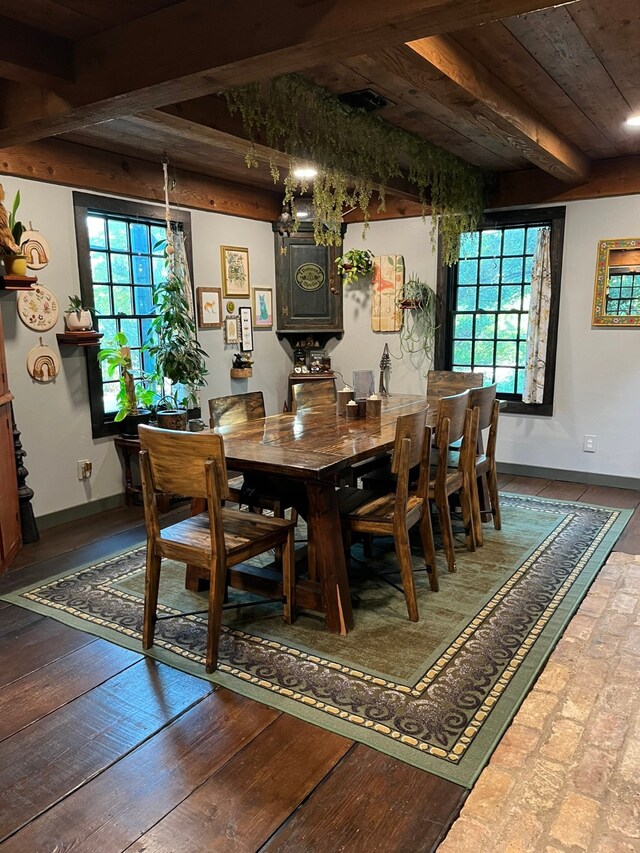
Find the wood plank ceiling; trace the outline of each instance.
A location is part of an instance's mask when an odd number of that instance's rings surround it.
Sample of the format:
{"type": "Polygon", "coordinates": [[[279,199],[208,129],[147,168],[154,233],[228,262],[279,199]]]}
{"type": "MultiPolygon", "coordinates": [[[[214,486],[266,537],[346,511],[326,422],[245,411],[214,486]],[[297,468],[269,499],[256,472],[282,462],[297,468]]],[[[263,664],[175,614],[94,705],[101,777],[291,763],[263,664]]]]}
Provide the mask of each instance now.
{"type": "MultiPolygon", "coordinates": [[[[98,149],[157,165],[165,151],[175,169],[278,193],[266,168],[246,170],[246,142],[241,124],[229,115],[217,92],[231,85],[296,70],[336,94],[369,88],[389,101],[378,115],[476,165],[501,174],[505,199],[516,185],[538,191],[519,201],[586,195],[640,191],[640,130],[624,124],[629,115],[640,112],[640,3],[636,0],[581,0],[556,7],[551,0],[353,0],[339,3],[329,0],[266,0],[258,5],[247,0],[136,0],[32,0],[22,5],[0,0],[0,24],[4,35],[0,52],[0,169],[19,172],[31,149],[42,159],[43,141],[55,136],[77,152],[98,149]]],[[[263,161],[269,150],[259,149],[263,161]]]]}

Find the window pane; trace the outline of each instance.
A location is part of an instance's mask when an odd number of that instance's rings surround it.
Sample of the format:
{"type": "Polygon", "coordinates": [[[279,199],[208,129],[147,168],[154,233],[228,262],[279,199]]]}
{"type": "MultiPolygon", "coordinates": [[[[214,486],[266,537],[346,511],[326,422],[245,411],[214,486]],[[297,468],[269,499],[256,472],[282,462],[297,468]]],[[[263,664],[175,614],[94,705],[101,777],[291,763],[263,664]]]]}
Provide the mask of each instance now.
{"type": "Polygon", "coordinates": [[[486,230],[481,232],[481,256],[486,257],[494,257],[500,255],[501,245],[501,231],[497,230],[486,230]]]}
{"type": "Polygon", "coordinates": [[[116,412],[118,408],[117,399],[117,395],[119,388],[118,383],[111,382],[103,384],[103,397],[105,413],[111,413],[116,412]]]}
{"type": "Polygon", "coordinates": [[[523,282],[530,283],[532,274],[533,262],[533,257],[526,257],[525,260],[524,267],[523,282]]]}
{"type": "Polygon", "coordinates": [[[143,342],[145,343],[149,341],[149,337],[151,330],[152,319],[142,319],[141,323],[142,331],[143,342]]]}
{"type": "Polygon", "coordinates": [[[458,267],[458,281],[460,285],[469,284],[476,284],[478,275],[478,264],[476,260],[465,261],[460,261],[458,267]]]}
{"type": "Polygon", "coordinates": [[[126,335],[129,345],[133,347],[139,346],[141,345],[140,336],[139,321],[136,319],[122,319],[120,322],[121,331],[126,335]]]}
{"type": "Polygon", "coordinates": [[[502,282],[507,284],[514,283],[521,283],[523,279],[523,265],[522,258],[518,257],[519,258],[504,258],[502,265],[502,282]]]}
{"type": "Polygon", "coordinates": [[[105,342],[112,341],[118,330],[117,325],[117,321],[113,319],[108,319],[98,318],[98,326],[99,332],[103,333],[105,342]]]}
{"type": "Polygon", "coordinates": [[[512,314],[498,314],[497,330],[498,328],[497,337],[501,339],[514,339],[518,337],[518,324],[519,316],[512,314]]]}
{"type": "Polygon", "coordinates": [[[523,254],[524,250],[525,234],[525,228],[517,228],[515,229],[508,229],[504,231],[503,252],[504,255],[516,255],[523,254]]]}
{"type": "Polygon", "coordinates": [[[478,340],[475,344],[474,357],[474,363],[481,365],[489,365],[494,363],[494,344],[493,340],[487,341],[482,341],[478,340]]]}
{"type": "Polygon", "coordinates": [[[479,281],[483,284],[487,284],[498,283],[500,278],[500,261],[496,258],[489,259],[484,259],[480,261],[479,281]]]}
{"type": "Polygon", "coordinates": [[[460,248],[460,252],[459,254],[460,258],[471,257],[478,257],[479,243],[480,236],[479,232],[468,232],[462,235],[461,234],[460,248]]]}
{"type": "Polygon", "coordinates": [[[529,318],[528,314],[522,314],[520,317],[520,333],[519,337],[526,340],[528,332],[528,328],[529,318]]]}
{"type": "Polygon", "coordinates": [[[535,251],[537,240],[537,236],[541,226],[534,226],[527,229],[526,248],[526,253],[533,255],[535,251]]]}
{"type": "Polygon", "coordinates": [[[90,254],[90,259],[92,274],[92,278],[93,282],[108,282],[109,278],[107,258],[107,253],[92,251],[90,254]]]}
{"type": "Polygon", "coordinates": [[[502,367],[497,367],[495,373],[497,384],[497,391],[504,393],[515,393],[515,383],[516,373],[515,369],[502,367]]]}
{"type": "Polygon", "coordinates": [[[166,229],[161,226],[156,226],[152,225],[150,228],[150,240],[153,254],[164,256],[164,245],[157,245],[160,243],[164,244],[166,237],[166,229]]]}
{"type": "Polygon", "coordinates": [[[521,296],[522,286],[503,286],[501,290],[500,308],[504,310],[515,310],[520,311],[522,302],[521,296]]]}
{"type": "Polygon", "coordinates": [[[133,258],[133,279],[135,284],[151,284],[151,273],[149,257],[140,256],[133,258]]]}
{"type": "Polygon", "coordinates": [[[474,311],[476,307],[476,300],[477,288],[473,287],[459,287],[457,293],[457,305],[456,307],[458,311],[474,311]]]}
{"type": "Polygon", "coordinates": [[[156,284],[164,280],[165,276],[166,268],[165,261],[163,257],[153,257],[152,261],[153,277],[153,283],[156,284]]]}
{"type": "Polygon", "coordinates": [[[118,220],[110,219],[108,221],[109,246],[112,251],[129,251],[129,246],[127,223],[118,220]]]}
{"type": "Polygon", "coordinates": [[[454,354],[453,358],[454,364],[470,364],[472,357],[472,346],[471,341],[454,341],[454,354]]]}
{"type": "Polygon", "coordinates": [[[455,317],[455,324],[454,337],[458,339],[471,339],[473,335],[473,316],[469,314],[460,314],[455,317]]]}
{"type": "Polygon", "coordinates": [[[531,286],[526,284],[523,288],[523,297],[522,310],[528,313],[530,305],[531,286]]]}
{"type": "Polygon", "coordinates": [[[490,287],[479,287],[478,310],[489,311],[498,311],[498,287],[490,287]]]}
{"type": "Polygon", "coordinates": [[[523,366],[526,362],[526,357],[527,341],[520,341],[518,344],[518,363],[523,366]]]}
{"type": "Polygon", "coordinates": [[[95,249],[106,249],[107,245],[106,238],[105,222],[104,218],[91,215],[87,216],[87,228],[89,239],[89,247],[95,249]]]}
{"type": "Polygon", "coordinates": [[[115,283],[127,283],[131,282],[130,260],[128,255],[116,254],[111,254],[111,259],[112,281],[115,283]]]}
{"type": "Polygon", "coordinates": [[[491,314],[487,315],[476,315],[475,332],[476,338],[495,338],[495,315],[491,314]]]}
{"type": "Polygon", "coordinates": [[[114,286],[113,290],[114,312],[116,314],[123,314],[127,315],[133,313],[131,293],[131,288],[129,287],[114,286]]]}
{"type": "Polygon", "coordinates": [[[94,285],[93,287],[94,305],[95,309],[98,314],[111,314],[110,289],[108,286],[100,285],[94,285]]]}
{"type": "Polygon", "coordinates": [[[516,393],[522,394],[524,390],[525,374],[525,370],[520,368],[517,372],[517,382],[516,393]]]}
{"type": "Polygon", "coordinates": [[[147,225],[140,223],[131,223],[130,226],[131,251],[135,253],[149,253],[149,231],[147,225]]]}
{"type": "Polygon", "coordinates": [[[150,287],[139,286],[134,288],[135,305],[137,314],[142,315],[152,314],[156,312],[152,301],[152,291],[150,287]]]}
{"type": "Polygon", "coordinates": [[[516,362],[517,346],[515,341],[511,342],[499,341],[496,346],[496,353],[495,364],[502,366],[515,366],[516,362]]]}
{"type": "Polygon", "coordinates": [[[142,361],[141,354],[139,349],[131,349],[131,359],[132,369],[135,375],[140,375],[142,372],[142,361]]]}

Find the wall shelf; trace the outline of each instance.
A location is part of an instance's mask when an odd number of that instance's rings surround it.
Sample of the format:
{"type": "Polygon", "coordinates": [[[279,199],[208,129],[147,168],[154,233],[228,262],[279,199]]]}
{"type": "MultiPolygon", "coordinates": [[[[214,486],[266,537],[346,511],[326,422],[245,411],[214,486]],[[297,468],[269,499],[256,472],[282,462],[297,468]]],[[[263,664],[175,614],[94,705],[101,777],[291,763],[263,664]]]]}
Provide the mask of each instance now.
{"type": "Polygon", "coordinates": [[[65,345],[83,347],[98,346],[104,334],[92,331],[80,331],[78,332],[69,332],[56,334],[57,340],[60,345],[65,345]]]}
{"type": "Polygon", "coordinates": [[[37,277],[10,275],[0,276],[0,293],[4,291],[8,292],[19,291],[27,291],[33,289],[32,285],[38,282],[37,277]]]}

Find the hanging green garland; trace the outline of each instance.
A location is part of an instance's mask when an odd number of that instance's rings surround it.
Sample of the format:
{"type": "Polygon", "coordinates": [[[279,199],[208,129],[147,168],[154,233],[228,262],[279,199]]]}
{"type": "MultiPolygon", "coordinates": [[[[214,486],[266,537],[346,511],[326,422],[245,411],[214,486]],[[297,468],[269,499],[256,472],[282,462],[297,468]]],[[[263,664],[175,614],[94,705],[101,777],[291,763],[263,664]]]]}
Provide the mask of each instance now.
{"type": "MultiPolygon", "coordinates": [[[[424,212],[433,214],[433,235],[438,223],[444,259],[448,263],[456,262],[460,234],[475,229],[485,207],[487,174],[449,153],[369,113],[346,106],[335,96],[302,77],[293,74],[229,90],[225,94],[230,112],[240,112],[247,135],[255,142],[259,139],[270,148],[314,163],[319,172],[313,183],[314,233],[317,244],[334,245],[339,243],[343,210],[357,207],[363,214],[366,229],[372,195],[376,188],[379,195],[379,210],[385,210],[385,187],[391,179],[403,177],[415,187],[424,212]]],[[[308,192],[308,182],[295,178],[291,169],[285,179],[285,202],[295,202],[295,194],[308,192]]],[[[248,150],[246,160],[249,167],[258,165],[253,147],[248,150]]],[[[279,169],[272,160],[269,165],[275,182],[279,179],[279,169]]]]}

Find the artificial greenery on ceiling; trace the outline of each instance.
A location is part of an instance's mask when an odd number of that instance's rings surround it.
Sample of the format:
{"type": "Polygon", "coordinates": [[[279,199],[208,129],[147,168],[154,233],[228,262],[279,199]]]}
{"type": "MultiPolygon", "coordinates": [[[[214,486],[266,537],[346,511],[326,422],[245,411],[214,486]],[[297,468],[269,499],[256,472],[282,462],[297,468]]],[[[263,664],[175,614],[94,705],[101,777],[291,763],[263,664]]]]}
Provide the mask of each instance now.
{"type": "MultiPolygon", "coordinates": [[[[385,209],[384,187],[394,178],[404,178],[415,188],[425,214],[432,211],[434,230],[438,221],[444,258],[449,264],[457,261],[459,234],[475,229],[485,207],[486,174],[449,153],[371,114],[342,104],[337,97],[298,75],[286,75],[271,80],[228,90],[225,94],[230,112],[240,112],[248,137],[255,142],[259,139],[270,148],[287,154],[293,158],[311,161],[320,172],[313,182],[314,231],[317,244],[334,245],[339,243],[342,213],[351,208],[360,208],[367,224],[373,190],[378,189],[381,210],[385,209]]],[[[285,203],[295,202],[295,194],[308,192],[308,182],[295,178],[291,169],[285,179],[285,203]]],[[[252,145],[246,157],[248,167],[259,165],[252,145]]],[[[278,167],[272,159],[270,166],[275,182],[279,179],[278,167]]]]}

